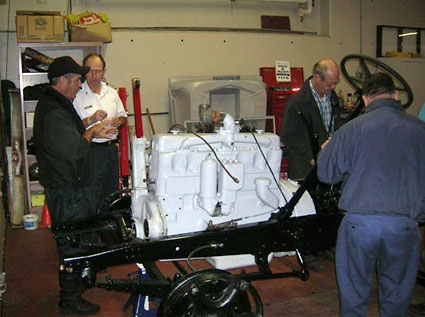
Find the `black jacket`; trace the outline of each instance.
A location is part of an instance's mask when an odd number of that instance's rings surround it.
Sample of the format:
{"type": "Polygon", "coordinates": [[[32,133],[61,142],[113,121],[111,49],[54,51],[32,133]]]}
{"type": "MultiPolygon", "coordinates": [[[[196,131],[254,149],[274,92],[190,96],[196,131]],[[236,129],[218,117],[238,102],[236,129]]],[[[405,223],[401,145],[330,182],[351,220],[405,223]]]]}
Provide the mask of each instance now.
{"type": "Polygon", "coordinates": [[[62,188],[87,185],[90,178],[90,144],[83,136],[85,129],[83,123],[74,109],[72,102],[54,89],[50,87],[46,91],[45,96],[40,99],[37,104],[34,121],[34,132],[35,152],[39,168],[39,179],[41,184],[46,188],[62,188]]]}
{"type": "MultiPolygon", "coordinates": [[[[310,78],[305,81],[303,86],[300,91],[291,97],[285,108],[281,128],[281,140],[287,149],[288,157],[288,177],[294,180],[300,180],[305,178],[312,168],[310,161],[317,155],[321,144],[327,139],[328,134],[325,128],[316,102],[309,84],[310,78]]],[[[332,91],[331,97],[334,131],[340,127],[340,106],[338,97],[334,91],[332,91]]]]}

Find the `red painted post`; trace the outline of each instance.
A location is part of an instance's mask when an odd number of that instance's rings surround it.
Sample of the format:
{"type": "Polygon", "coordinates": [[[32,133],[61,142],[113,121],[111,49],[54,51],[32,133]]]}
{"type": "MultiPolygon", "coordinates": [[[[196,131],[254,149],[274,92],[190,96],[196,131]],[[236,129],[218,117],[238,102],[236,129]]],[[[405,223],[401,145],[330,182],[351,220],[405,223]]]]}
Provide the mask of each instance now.
{"type": "MultiPolygon", "coordinates": [[[[128,187],[128,179],[130,175],[129,160],[128,154],[129,152],[128,147],[129,149],[129,135],[128,124],[127,122],[121,127],[120,136],[120,185],[121,189],[128,187]]],[[[127,111],[127,93],[125,88],[119,88],[118,91],[119,96],[123,104],[125,110],[127,111]]]]}
{"type": "Polygon", "coordinates": [[[133,100],[134,110],[135,120],[136,134],[137,138],[139,138],[143,136],[143,132],[142,113],[141,109],[140,88],[140,80],[136,78],[132,78],[133,96],[133,100]]]}

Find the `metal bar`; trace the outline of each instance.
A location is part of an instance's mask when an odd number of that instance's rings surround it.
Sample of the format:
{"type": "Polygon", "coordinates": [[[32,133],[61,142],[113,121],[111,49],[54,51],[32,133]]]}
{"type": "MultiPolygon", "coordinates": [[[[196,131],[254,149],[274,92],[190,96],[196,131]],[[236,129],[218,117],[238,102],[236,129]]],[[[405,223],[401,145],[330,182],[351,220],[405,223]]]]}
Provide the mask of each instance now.
{"type": "Polygon", "coordinates": [[[127,293],[131,293],[142,294],[146,296],[165,297],[165,295],[169,293],[170,289],[170,282],[166,281],[158,280],[142,280],[144,281],[136,280],[112,279],[109,277],[105,278],[96,282],[96,287],[102,288],[108,290],[112,290],[127,293]]]}
{"type": "Polygon", "coordinates": [[[136,78],[132,78],[133,98],[133,106],[135,114],[135,118],[136,134],[137,138],[141,138],[143,135],[143,125],[141,117],[141,109],[140,88],[140,80],[136,78]]]}
{"type": "Polygon", "coordinates": [[[162,27],[122,27],[119,26],[110,28],[114,31],[156,31],[160,32],[161,31],[165,32],[169,31],[192,32],[226,32],[249,33],[272,33],[295,34],[306,34],[317,35],[317,32],[297,31],[291,30],[269,29],[247,28],[236,28],[214,27],[174,27],[170,26],[162,27]]]}
{"type": "MultiPolygon", "coordinates": [[[[129,161],[128,154],[128,125],[127,121],[121,129],[120,134],[120,169],[121,183],[122,187],[128,187],[128,178],[130,175],[129,161]]],[[[123,104],[125,110],[127,110],[127,93],[125,88],[119,88],[118,92],[121,100],[123,104]]]]}
{"type": "MultiPolygon", "coordinates": [[[[151,117],[152,116],[159,115],[167,115],[170,113],[168,112],[153,112],[155,113],[150,112],[151,117]]],[[[145,113],[141,113],[141,116],[146,116],[149,114],[145,113]]],[[[128,116],[135,116],[135,114],[133,113],[129,113],[128,116]]]]}
{"type": "Polygon", "coordinates": [[[147,240],[135,239],[129,242],[118,244],[111,247],[106,247],[97,251],[89,250],[68,257],[63,261],[67,267],[80,268],[91,265],[98,268],[125,264],[150,262],[165,259],[176,259],[187,258],[194,249],[213,244],[220,247],[202,249],[196,255],[200,257],[226,255],[249,254],[268,254],[272,252],[300,250],[301,252],[310,253],[328,249],[335,245],[337,228],[341,218],[341,214],[331,214],[329,215],[316,215],[291,218],[284,221],[278,221],[274,219],[265,222],[255,223],[234,228],[225,228],[216,230],[196,232],[188,234],[181,234],[153,240],[147,240]]]}
{"type": "Polygon", "coordinates": [[[173,264],[182,274],[187,275],[188,273],[186,269],[177,261],[172,261],[173,264]]]}
{"type": "Polygon", "coordinates": [[[287,272],[268,274],[264,274],[260,272],[254,272],[246,274],[247,273],[238,275],[237,276],[242,278],[248,281],[267,280],[270,279],[287,278],[294,277],[300,277],[301,275],[301,271],[297,270],[291,272],[287,272]]]}
{"type": "Polygon", "coordinates": [[[153,123],[149,109],[150,108],[146,108],[146,112],[148,117],[148,119],[151,129],[152,135],[153,135],[157,134],[155,133],[155,129],[153,123]]]}
{"type": "Polygon", "coordinates": [[[376,52],[376,57],[382,57],[382,36],[383,26],[378,25],[377,28],[377,35],[376,52]]]}
{"type": "Polygon", "coordinates": [[[148,275],[149,275],[151,279],[159,280],[164,281],[168,281],[168,280],[162,273],[159,269],[156,264],[156,262],[146,262],[148,263],[144,263],[144,266],[148,275]]]}
{"type": "Polygon", "coordinates": [[[397,27],[397,52],[402,52],[402,44],[403,38],[404,37],[400,36],[403,32],[403,28],[399,27],[398,29],[397,27]]]}

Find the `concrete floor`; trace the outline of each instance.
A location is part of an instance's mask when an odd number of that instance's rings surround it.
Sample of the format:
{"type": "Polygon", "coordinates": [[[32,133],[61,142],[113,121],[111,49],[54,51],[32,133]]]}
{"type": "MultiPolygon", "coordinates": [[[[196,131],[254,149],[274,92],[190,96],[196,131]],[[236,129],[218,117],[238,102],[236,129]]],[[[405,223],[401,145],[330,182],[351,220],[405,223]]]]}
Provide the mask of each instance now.
{"type": "MultiPolygon", "coordinates": [[[[6,234],[6,261],[5,265],[7,289],[5,294],[2,312],[4,317],[27,316],[35,317],[40,316],[58,316],[58,304],[57,259],[55,243],[51,233],[48,229],[39,229],[31,231],[8,228],[6,234]]],[[[265,316],[338,316],[338,294],[335,280],[334,265],[330,260],[320,259],[325,268],[322,272],[310,272],[310,279],[304,282],[296,278],[286,278],[252,282],[263,300],[265,316]]],[[[129,298],[128,294],[93,288],[86,291],[85,298],[101,305],[101,311],[97,316],[112,316],[116,317],[133,315],[131,307],[126,311],[121,310],[129,298]]],[[[295,259],[291,257],[284,258],[274,258],[271,263],[272,271],[287,272],[297,267],[295,259]]],[[[99,273],[98,279],[107,274],[117,278],[126,278],[129,272],[137,272],[137,268],[135,265],[109,268],[106,273],[99,273]]],[[[374,288],[370,302],[368,316],[379,316],[376,301],[376,289],[374,288]]],[[[425,296],[425,288],[421,286],[416,286],[413,302],[421,302],[425,296]]],[[[163,263],[159,266],[163,272],[172,276],[174,268],[170,263],[163,263]]],[[[200,260],[193,263],[196,268],[207,268],[206,262],[200,260]]]]}

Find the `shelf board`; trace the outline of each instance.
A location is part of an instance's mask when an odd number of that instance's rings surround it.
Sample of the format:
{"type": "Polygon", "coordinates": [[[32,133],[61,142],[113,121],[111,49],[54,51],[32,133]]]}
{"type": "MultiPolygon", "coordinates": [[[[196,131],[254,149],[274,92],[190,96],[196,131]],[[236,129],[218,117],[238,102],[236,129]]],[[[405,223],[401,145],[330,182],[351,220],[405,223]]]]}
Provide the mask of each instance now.
{"type": "Polygon", "coordinates": [[[23,71],[22,76],[38,76],[42,75],[47,76],[47,72],[24,72],[23,71]]]}
{"type": "Polygon", "coordinates": [[[29,182],[29,186],[30,194],[39,194],[44,192],[44,188],[43,187],[39,182],[40,181],[34,180],[30,180],[29,182]]]}
{"type": "Polygon", "coordinates": [[[425,62],[425,58],[424,57],[416,58],[412,58],[394,57],[387,57],[383,56],[385,57],[378,57],[378,60],[384,61],[390,61],[388,62],[396,61],[404,63],[423,63],[425,62]]]}
{"type": "Polygon", "coordinates": [[[36,48],[40,48],[52,50],[62,50],[70,48],[81,48],[88,47],[86,48],[95,47],[99,47],[103,46],[103,42],[68,42],[52,43],[46,42],[42,43],[38,42],[36,43],[19,43],[19,48],[24,48],[29,47],[36,48]]]}
{"type": "Polygon", "coordinates": [[[25,112],[35,112],[36,106],[38,102],[38,100],[24,100],[25,108],[25,112]]]}

